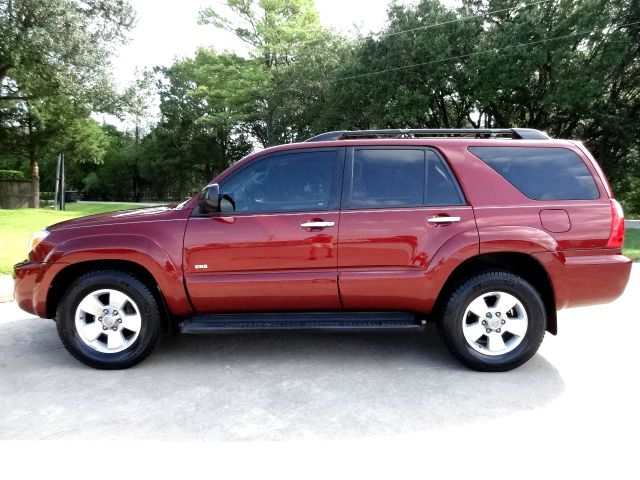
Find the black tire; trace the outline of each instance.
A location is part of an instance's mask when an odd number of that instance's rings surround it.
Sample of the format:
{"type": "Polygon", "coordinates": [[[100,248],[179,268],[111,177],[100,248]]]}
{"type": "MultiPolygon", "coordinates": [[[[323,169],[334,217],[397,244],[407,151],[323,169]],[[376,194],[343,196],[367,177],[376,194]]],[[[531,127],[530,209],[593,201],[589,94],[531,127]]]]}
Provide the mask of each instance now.
{"type": "Polygon", "coordinates": [[[115,270],[100,270],[87,273],[79,277],[69,286],[59,304],[56,313],[57,331],[64,346],[69,353],[79,361],[93,368],[111,370],[128,368],[142,361],[152,352],[158,341],[162,328],[162,318],[157,300],[146,285],[131,274],[115,270]],[[132,299],[138,307],[141,321],[139,334],[133,343],[123,350],[115,353],[106,353],[95,350],[86,344],[79,335],[75,322],[75,312],[83,298],[91,293],[103,289],[110,289],[119,291],[124,293],[132,299]]]}
{"type": "Polygon", "coordinates": [[[468,279],[455,288],[442,309],[439,328],[449,351],[462,363],[473,370],[489,372],[501,372],[513,369],[527,362],[537,351],[544,337],[546,329],[546,309],[539,292],[529,283],[515,274],[499,271],[479,274],[468,279]],[[466,322],[465,313],[470,304],[481,295],[498,291],[505,292],[517,298],[524,307],[528,320],[528,325],[525,333],[517,346],[512,350],[500,355],[490,355],[479,352],[467,341],[463,332],[463,322],[466,322]]]}

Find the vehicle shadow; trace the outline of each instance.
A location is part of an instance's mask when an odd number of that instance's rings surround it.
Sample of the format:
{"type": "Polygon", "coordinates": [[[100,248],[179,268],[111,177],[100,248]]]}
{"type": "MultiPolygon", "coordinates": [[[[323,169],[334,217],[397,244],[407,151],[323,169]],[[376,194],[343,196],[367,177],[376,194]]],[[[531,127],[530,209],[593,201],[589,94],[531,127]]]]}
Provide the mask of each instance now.
{"type": "Polygon", "coordinates": [[[0,346],[0,438],[209,440],[224,441],[311,438],[331,439],[391,435],[473,423],[541,407],[556,398],[565,387],[556,368],[539,355],[520,368],[507,373],[491,374],[470,371],[457,363],[446,350],[433,326],[425,333],[273,333],[208,336],[167,336],[152,356],[140,365],[125,371],[102,371],[90,369],[75,361],[61,348],[53,323],[34,318],[3,324],[0,346]]]}

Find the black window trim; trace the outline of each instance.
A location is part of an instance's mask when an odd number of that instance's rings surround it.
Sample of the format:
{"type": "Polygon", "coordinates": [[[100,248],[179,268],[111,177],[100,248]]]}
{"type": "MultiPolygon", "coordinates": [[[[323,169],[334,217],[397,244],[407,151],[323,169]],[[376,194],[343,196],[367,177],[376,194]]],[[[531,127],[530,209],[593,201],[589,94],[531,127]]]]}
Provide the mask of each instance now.
{"type": "Polygon", "coordinates": [[[538,202],[585,202],[597,200],[602,198],[602,193],[595,174],[589,164],[582,155],[570,148],[559,146],[555,146],[537,145],[533,146],[511,145],[469,145],[466,150],[476,158],[480,160],[496,173],[517,191],[526,198],[533,201],[538,202]],[[503,175],[489,163],[471,150],[473,148],[511,148],[526,149],[537,148],[560,149],[568,151],[574,154],[580,159],[591,176],[593,180],[598,196],[593,198],[584,199],[539,199],[530,197],[503,175]]]}
{"type": "Polygon", "coordinates": [[[221,192],[225,183],[248,168],[260,162],[270,158],[303,153],[334,152],[335,156],[335,166],[332,187],[327,208],[322,209],[273,211],[247,212],[234,212],[230,213],[222,212],[216,212],[208,216],[222,217],[237,216],[242,216],[285,215],[321,212],[339,211],[345,159],[345,147],[323,147],[317,148],[309,147],[307,148],[294,149],[271,152],[257,157],[246,163],[226,177],[220,183],[221,192]]]}
{"type": "Polygon", "coordinates": [[[469,205],[457,179],[449,165],[448,162],[438,150],[434,148],[415,145],[390,145],[386,146],[370,145],[347,147],[344,163],[344,175],[340,210],[347,211],[384,210],[407,209],[441,208],[464,207],[469,205]],[[353,174],[355,150],[416,150],[423,151],[425,156],[425,174],[424,178],[425,186],[424,194],[426,198],[427,193],[428,177],[427,179],[429,164],[427,153],[432,152],[444,167],[452,182],[459,197],[460,203],[454,204],[444,204],[432,205],[428,204],[423,199],[423,204],[419,205],[406,206],[402,205],[390,206],[378,206],[356,207],[348,206],[350,201],[353,188],[353,174]]]}

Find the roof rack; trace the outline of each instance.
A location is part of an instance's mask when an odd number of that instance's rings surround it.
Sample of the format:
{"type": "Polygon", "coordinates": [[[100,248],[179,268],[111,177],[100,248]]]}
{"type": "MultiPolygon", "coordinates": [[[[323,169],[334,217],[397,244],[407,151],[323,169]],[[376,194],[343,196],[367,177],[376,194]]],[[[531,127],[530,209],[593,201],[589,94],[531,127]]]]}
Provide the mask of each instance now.
{"type": "Polygon", "coordinates": [[[499,138],[533,140],[545,140],[551,138],[544,132],[539,130],[526,128],[511,128],[507,129],[393,129],[371,130],[347,131],[333,131],[320,134],[306,140],[308,142],[343,140],[361,138],[499,138]]]}

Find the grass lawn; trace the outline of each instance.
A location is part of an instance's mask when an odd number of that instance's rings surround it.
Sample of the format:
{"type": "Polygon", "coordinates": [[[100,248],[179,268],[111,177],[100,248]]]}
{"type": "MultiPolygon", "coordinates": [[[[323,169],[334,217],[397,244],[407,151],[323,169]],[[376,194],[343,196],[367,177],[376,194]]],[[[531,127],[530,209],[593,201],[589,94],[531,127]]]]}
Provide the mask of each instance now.
{"type": "Polygon", "coordinates": [[[627,228],[625,232],[625,242],[623,250],[623,253],[634,260],[640,260],[640,229],[629,229],[627,228]]]}
{"type": "Polygon", "coordinates": [[[54,223],[82,216],[117,210],[136,208],[141,206],[134,204],[89,204],[69,203],[64,211],[53,210],[48,208],[32,209],[0,210],[0,274],[11,274],[13,264],[25,259],[27,255],[27,244],[32,233],[54,223]]]}

